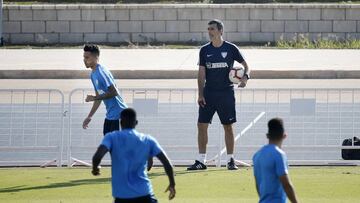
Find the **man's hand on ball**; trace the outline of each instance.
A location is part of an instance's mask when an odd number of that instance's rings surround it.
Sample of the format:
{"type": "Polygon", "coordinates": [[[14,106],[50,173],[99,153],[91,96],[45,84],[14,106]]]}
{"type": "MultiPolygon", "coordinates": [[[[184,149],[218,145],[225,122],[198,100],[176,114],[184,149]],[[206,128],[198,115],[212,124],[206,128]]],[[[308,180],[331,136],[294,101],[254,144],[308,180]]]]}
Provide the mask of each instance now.
{"type": "Polygon", "coordinates": [[[243,77],[240,81],[240,85],[239,83],[238,87],[242,88],[246,87],[247,83],[247,80],[249,80],[245,77],[243,77]]]}

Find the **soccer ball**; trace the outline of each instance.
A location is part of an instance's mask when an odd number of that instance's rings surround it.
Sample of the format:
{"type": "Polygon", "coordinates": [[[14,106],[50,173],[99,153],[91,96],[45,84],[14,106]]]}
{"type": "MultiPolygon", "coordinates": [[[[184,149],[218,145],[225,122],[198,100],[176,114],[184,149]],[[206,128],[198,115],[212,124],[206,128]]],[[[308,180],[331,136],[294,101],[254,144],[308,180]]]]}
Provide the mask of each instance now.
{"type": "Polygon", "coordinates": [[[233,83],[237,84],[240,83],[241,78],[244,76],[245,70],[242,66],[236,66],[238,67],[234,67],[230,69],[229,76],[229,80],[233,83]]]}

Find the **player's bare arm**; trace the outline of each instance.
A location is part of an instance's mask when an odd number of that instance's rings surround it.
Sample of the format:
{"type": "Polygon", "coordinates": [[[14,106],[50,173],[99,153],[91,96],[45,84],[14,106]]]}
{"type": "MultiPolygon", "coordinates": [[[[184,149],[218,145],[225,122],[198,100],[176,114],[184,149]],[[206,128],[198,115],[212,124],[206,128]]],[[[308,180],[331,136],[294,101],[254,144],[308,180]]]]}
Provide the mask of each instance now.
{"type": "Polygon", "coordinates": [[[96,176],[100,175],[100,171],[99,166],[101,161],[104,156],[108,151],[108,150],[104,145],[100,145],[97,150],[92,159],[92,164],[93,168],[92,169],[92,173],[95,177],[96,176]]]}
{"type": "Polygon", "coordinates": [[[83,129],[87,129],[88,127],[88,125],[91,121],[92,117],[95,113],[101,104],[101,101],[99,100],[95,101],[94,101],[93,105],[89,114],[85,119],[83,122],[83,129]]]}
{"type": "Polygon", "coordinates": [[[259,188],[258,188],[256,176],[254,176],[255,180],[255,184],[257,193],[260,198],[260,195],[259,188]]]}
{"type": "Polygon", "coordinates": [[[166,155],[162,152],[155,156],[160,160],[164,167],[166,173],[169,179],[169,185],[166,190],[165,192],[170,192],[169,195],[169,200],[173,199],[175,197],[176,193],[175,186],[175,182],[174,177],[173,168],[169,160],[166,155]]]}
{"type": "MultiPolygon", "coordinates": [[[[83,129],[87,129],[89,124],[91,121],[92,117],[95,113],[101,104],[101,100],[95,100],[93,103],[93,105],[88,115],[83,122],[83,129]]],[[[95,91],[96,96],[98,96],[98,93],[95,91]]]]}
{"type": "Polygon", "coordinates": [[[109,86],[108,90],[105,94],[99,95],[98,94],[95,96],[91,95],[87,95],[86,102],[95,101],[99,101],[108,99],[118,96],[118,92],[116,87],[114,85],[110,85],[112,86],[109,86]]]}
{"type": "Polygon", "coordinates": [[[292,203],[296,203],[298,202],[296,196],[294,188],[287,174],[284,175],[279,177],[281,183],[287,195],[287,196],[292,203]]]}
{"type": "Polygon", "coordinates": [[[241,81],[238,87],[244,88],[245,86],[246,88],[247,82],[249,78],[246,76],[245,75],[249,75],[248,76],[250,75],[250,70],[248,65],[246,61],[245,60],[240,64],[242,64],[245,70],[244,72],[245,74],[243,75],[245,76],[241,78],[241,81]]]}
{"type": "Polygon", "coordinates": [[[202,107],[203,107],[207,104],[206,103],[204,96],[204,91],[205,79],[206,75],[205,68],[204,66],[199,66],[198,77],[198,104],[202,107]]]}

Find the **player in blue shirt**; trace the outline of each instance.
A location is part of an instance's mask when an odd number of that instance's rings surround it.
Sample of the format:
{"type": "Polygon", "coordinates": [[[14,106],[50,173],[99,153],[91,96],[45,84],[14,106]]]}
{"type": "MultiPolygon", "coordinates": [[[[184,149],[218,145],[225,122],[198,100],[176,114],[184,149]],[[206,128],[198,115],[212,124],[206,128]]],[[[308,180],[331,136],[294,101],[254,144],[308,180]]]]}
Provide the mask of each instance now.
{"type": "Polygon", "coordinates": [[[229,73],[234,64],[234,60],[240,63],[245,67],[245,74],[238,87],[245,87],[249,78],[250,71],[247,64],[236,45],[223,40],[222,36],[224,28],[223,23],[219,20],[215,19],[210,21],[208,24],[208,31],[210,42],[204,45],[200,50],[199,57],[198,88],[198,102],[199,106],[198,129],[198,137],[199,157],[194,161],[196,162],[187,169],[190,170],[203,170],[207,168],[205,164],[206,160],[206,147],[208,139],[208,126],[212,119],[216,111],[223,126],[225,133],[225,141],[228,159],[227,169],[236,171],[237,167],[234,160],[234,134],[232,124],[236,122],[235,98],[234,93],[233,84],[229,79],[229,73]]]}
{"type": "Polygon", "coordinates": [[[146,168],[148,157],[153,157],[155,156],[160,160],[164,167],[170,183],[166,191],[170,191],[169,198],[171,201],[175,196],[175,182],[173,173],[173,169],[165,153],[156,140],[149,135],[143,134],[135,130],[135,126],[137,125],[136,112],[132,109],[129,108],[122,111],[121,116],[121,131],[116,131],[106,134],[101,144],[93,157],[93,164],[92,175],[100,175],[100,170],[98,167],[104,155],[108,152],[110,152],[112,163],[112,194],[115,199],[115,203],[119,202],[134,203],[156,203],[157,201],[154,196],[153,189],[147,174],[146,168]]]}
{"type": "Polygon", "coordinates": [[[268,123],[268,132],[267,137],[269,140],[269,144],[264,146],[253,156],[254,174],[255,179],[256,183],[256,187],[258,194],[260,198],[259,203],[285,203],[287,198],[288,197],[292,203],[297,203],[297,200],[294,189],[288,175],[288,169],[287,158],[285,152],[281,150],[281,146],[283,141],[287,136],[285,133],[282,119],[278,118],[273,118],[268,123]]]}
{"type": "Polygon", "coordinates": [[[104,136],[107,132],[111,132],[115,130],[119,130],[119,118],[121,111],[128,107],[125,103],[118,92],[114,79],[111,73],[103,66],[98,63],[100,51],[98,45],[88,44],[83,47],[84,53],[84,61],[86,68],[90,68],[92,71],[90,76],[95,92],[95,96],[91,95],[87,95],[85,102],[94,102],[90,112],[83,122],[83,128],[86,129],[91,120],[92,116],[94,115],[103,100],[106,107],[106,111],[107,111],[103,129],[103,134],[104,136]]]}

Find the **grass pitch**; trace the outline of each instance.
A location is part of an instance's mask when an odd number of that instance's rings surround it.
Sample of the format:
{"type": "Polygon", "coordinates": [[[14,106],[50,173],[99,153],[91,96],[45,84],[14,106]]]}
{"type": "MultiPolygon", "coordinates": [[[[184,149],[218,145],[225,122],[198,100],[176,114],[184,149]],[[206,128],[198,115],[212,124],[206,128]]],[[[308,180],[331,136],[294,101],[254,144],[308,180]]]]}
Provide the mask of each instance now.
{"type": "MultiPolygon", "coordinates": [[[[110,168],[103,168],[101,176],[97,177],[91,176],[89,168],[50,168],[46,169],[32,168],[8,168],[4,169],[0,169],[0,202],[14,202],[18,203],[25,202],[63,203],[74,202],[112,202],[110,178],[110,168]]],[[[176,182],[177,196],[171,203],[221,203],[244,202],[248,203],[257,202],[257,197],[254,184],[253,173],[251,168],[246,169],[242,168],[237,171],[228,171],[224,168],[211,168],[207,171],[195,172],[188,172],[183,168],[176,168],[176,182]]],[[[290,176],[295,186],[300,202],[313,203],[350,203],[359,202],[360,198],[360,167],[290,167],[290,176]]],[[[154,168],[149,174],[152,181],[155,193],[160,202],[169,202],[164,191],[168,184],[168,180],[162,168],[154,168]]]]}

